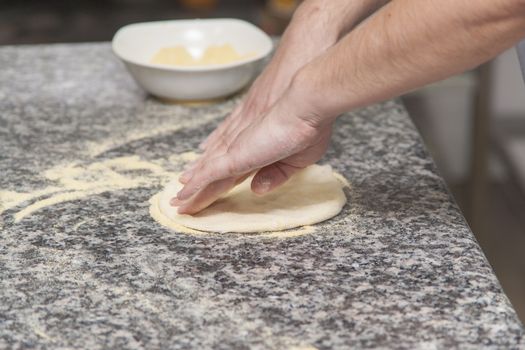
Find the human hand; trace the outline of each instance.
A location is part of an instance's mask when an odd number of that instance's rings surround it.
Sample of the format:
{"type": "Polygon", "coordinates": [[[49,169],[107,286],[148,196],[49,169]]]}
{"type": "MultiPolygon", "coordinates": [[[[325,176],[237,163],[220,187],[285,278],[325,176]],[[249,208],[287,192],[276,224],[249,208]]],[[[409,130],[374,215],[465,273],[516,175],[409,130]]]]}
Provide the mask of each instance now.
{"type": "Polygon", "coordinates": [[[311,108],[289,94],[285,94],[263,117],[258,119],[237,134],[227,147],[219,148],[199,160],[192,169],[182,174],[179,180],[185,185],[170,204],[179,206],[178,213],[194,214],[211,204],[223,194],[255,172],[251,187],[255,193],[263,194],[282,184],[297,171],[319,160],[327,149],[332,129],[333,119],[326,119],[321,123],[311,108]]]}
{"type": "MultiPolygon", "coordinates": [[[[179,207],[179,212],[191,214],[200,211],[255,171],[257,172],[252,182],[252,189],[257,193],[263,193],[271,190],[284,182],[296,171],[317,161],[325,152],[331,131],[331,123],[318,124],[308,122],[313,109],[304,109],[305,101],[313,96],[303,96],[299,99],[285,97],[297,72],[336,43],[339,38],[363,18],[385,3],[385,0],[373,0],[362,2],[349,2],[345,0],[323,1],[311,0],[304,2],[296,12],[272,60],[250,89],[243,101],[200,146],[204,153],[201,158],[192,164],[179,180],[185,185],[178,198],[173,199],[172,204],[179,207]]],[[[293,93],[288,96],[301,96],[293,93]]]]}
{"type": "Polygon", "coordinates": [[[242,130],[261,117],[283,94],[298,71],[335,44],[341,37],[367,16],[385,4],[387,0],[350,1],[346,0],[333,0],[328,2],[324,0],[308,0],[303,2],[295,12],[290,24],[283,35],[278,48],[270,62],[261,74],[252,85],[244,99],[226,119],[201,143],[200,147],[205,153],[210,149],[227,146],[238,130],[242,130]]]}
{"type": "Polygon", "coordinates": [[[296,11],[290,24],[281,38],[280,43],[273,57],[262,73],[254,82],[244,98],[234,110],[199,146],[205,153],[218,147],[226,148],[236,134],[252,123],[263,117],[264,113],[280,98],[289,86],[292,79],[298,70],[313,59],[318,56],[335,43],[342,28],[335,23],[328,23],[328,19],[336,15],[330,12],[336,11],[328,5],[322,12],[318,7],[319,1],[311,0],[303,3],[296,11]]]}

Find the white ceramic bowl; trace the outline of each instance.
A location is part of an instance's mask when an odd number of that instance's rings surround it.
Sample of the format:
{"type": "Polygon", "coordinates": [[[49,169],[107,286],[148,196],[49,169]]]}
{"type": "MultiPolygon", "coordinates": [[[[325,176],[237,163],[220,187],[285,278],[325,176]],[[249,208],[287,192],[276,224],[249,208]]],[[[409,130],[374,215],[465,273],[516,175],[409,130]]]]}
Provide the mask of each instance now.
{"type": "Polygon", "coordinates": [[[271,51],[273,46],[270,37],[250,23],[236,19],[194,19],[139,23],[125,26],[118,30],[113,39],[112,43],[113,51],[125,64],[132,75],[139,85],[152,94],[161,98],[176,100],[199,100],[212,99],[229,95],[244,87],[253,78],[262,59],[266,57],[271,51]],[[209,45],[222,45],[229,44],[241,55],[255,53],[248,58],[228,64],[197,66],[179,66],[149,63],[160,48],[182,45],[191,53],[203,52],[209,45]]]}

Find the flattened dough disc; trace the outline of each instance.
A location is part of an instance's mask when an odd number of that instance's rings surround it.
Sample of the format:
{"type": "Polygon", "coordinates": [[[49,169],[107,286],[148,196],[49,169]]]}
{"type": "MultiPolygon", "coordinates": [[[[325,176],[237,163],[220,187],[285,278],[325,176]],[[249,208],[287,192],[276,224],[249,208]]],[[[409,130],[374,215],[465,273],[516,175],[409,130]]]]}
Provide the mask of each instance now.
{"type": "Polygon", "coordinates": [[[177,180],[171,181],[157,197],[159,212],[176,225],[180,225],[200,231],[217,232],[257,232],[278,231],[318,223],[333,217],[339,213],[346,202],[346,197],[343,191],[345,184],[332,170],[330,166],[311,165],[296,174],[282,186],[263,196],[257,195],[251,191],[250,187],[252,176],[207,208],[193,216],[177,214],[177,209],[169,204],[171,198],[175,196],[182,186],[177,180]]]}

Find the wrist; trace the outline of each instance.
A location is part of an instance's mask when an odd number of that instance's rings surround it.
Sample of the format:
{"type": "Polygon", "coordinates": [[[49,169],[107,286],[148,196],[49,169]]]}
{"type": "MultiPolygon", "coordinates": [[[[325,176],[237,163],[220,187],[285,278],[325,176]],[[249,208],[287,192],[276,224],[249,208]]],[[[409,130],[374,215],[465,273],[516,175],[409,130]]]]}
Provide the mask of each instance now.
{"type": "Polygon", "coordinates": [[[292,80],[289,87],[285,93],[282,100],[287,101],[287,104],[296,106],[297,113],[294,113],[313,127],[320,127],[326,124],[333,122],[340,113],[337,108],[333,103],[333,98],[329,98],[329,94],[332,93],[331,88],[325,85],[323,78],[318,71],[310,69],[309,64],[298,71],[292,80]]]}

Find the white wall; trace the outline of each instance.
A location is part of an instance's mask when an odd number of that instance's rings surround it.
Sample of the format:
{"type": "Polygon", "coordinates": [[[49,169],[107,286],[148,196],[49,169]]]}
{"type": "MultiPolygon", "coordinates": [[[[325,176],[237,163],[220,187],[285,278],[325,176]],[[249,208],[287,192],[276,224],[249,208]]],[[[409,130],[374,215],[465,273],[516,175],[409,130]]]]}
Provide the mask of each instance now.
{"type": "MultiPolygon", "coordinates": [[[[465,73],[423,88],[407,95],[405,102],[433,155],[440,170],[448,182],[459,183],[467,181],[470,163],[473,95],[476,82],[475,76],[469,73],[465,73]]],[[[490,100],[492,121],[496,123],[499,118],[522,116],[525,121],[525,87],[515,49],[510,49],[499,56],[492,62],[492,88],[490,100]]],[[[493,174],[498,177],[502,172],[496,162],[492,161],[490,165],[493,174]]]]}

